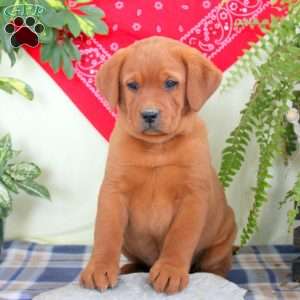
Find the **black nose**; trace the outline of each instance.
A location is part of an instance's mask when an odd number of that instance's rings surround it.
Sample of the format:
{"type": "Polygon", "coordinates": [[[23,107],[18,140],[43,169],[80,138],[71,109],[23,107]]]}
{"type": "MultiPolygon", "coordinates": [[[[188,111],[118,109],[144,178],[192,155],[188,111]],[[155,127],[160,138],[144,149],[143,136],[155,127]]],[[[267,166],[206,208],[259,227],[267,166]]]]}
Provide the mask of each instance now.
{"type": "Polygon", "coordinates": [[[141,115],[145,122],[150,124],[153,123],[154,123],[154,121],[158,118],[159,114],[159,110],[155,109],[147,109],[142,112],[141,111],[141,115]]]}

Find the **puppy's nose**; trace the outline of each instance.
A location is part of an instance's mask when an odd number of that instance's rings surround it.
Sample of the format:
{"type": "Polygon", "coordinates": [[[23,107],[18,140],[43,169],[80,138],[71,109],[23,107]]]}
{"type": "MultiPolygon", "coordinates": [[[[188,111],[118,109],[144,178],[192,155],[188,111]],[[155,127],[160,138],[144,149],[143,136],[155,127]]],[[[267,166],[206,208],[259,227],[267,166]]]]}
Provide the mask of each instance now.
{"type": "Polygon", "coordinates": [[[141,115],[145,122],[150,124],[155,122],[156,118],[157,119],[159,115],[159,111],[160,110],[151,108],[149,109],[145,109],[145,110],[141,112],[141,115]]]}

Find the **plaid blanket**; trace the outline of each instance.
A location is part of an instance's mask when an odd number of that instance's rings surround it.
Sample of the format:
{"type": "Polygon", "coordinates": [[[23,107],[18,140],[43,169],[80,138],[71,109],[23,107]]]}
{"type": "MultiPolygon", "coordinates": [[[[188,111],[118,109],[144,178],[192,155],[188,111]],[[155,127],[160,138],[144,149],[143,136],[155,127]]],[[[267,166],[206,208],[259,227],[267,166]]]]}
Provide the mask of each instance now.
{"type": "MultiPolygon", "coordinates": [[[[43,245],[19,241],[6,241],[4,247],[4,251],[2,255],[2,261],[0,265],[0,300],[16,299],[25,300],[31,299],[36,295],[45,291],[63,286],[71,282],[78,280],[79,273],[88,260],[92,247],[79,245],[58,246],[43,245]]],[[[291,282],[291,276],[290,267],[291,261],[299,255],[292,246],[252,246],[243,248],[234,258],[233,268],[229,275],[228,279],[249,291],[246,296],[246,300],[285,299],[300,299],[300,284],[291,282]]],[[[123,259],[121,263],[126,262],[123,259]]]]}

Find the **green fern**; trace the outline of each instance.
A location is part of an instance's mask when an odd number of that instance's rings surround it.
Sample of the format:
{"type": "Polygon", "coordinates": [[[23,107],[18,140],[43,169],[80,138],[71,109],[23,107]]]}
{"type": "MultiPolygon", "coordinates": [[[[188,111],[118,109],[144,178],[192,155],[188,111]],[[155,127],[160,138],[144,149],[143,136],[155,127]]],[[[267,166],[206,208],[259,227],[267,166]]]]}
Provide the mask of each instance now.
{"type": "Polygon", "coordinates": [[[261,209],[264,203],[268,201],[268,190],[271,186],[270,181],[273,178],[270,172],[270,168],[278,155],[282,152],[282,148],[280,146],[282,139],[284,127],[282,127],[282,122],[288,109],[286,102],[288,100],[286,96],[285,101],[283,97],[280,104],[269,103],[269,107],[264,110],[257,125],[256,136],[259,146],[259,162],[257,176],[256,186],[251,189],[254,191],[254,200],[248,216],[248,220],[246,225],[243,229],[241,237],[241,246],[245,245],[252,235],[257,229],[257,221],[261,209]],[[274,122],[266,119],[268,118],[272,118],[274,122]],[[269,111],[271,107],[274,111],[269,111]]]}
{"type": "MultiPolygon", "coordinates": [[[[297,29],[300,23],[300,2],[282,1],[288,5],[288,15],[284,20],[273,16],[270,21],[260,24],[262,30],[269,33],[249,50],[238,63],[236,68],[232,70],[223,87],[228,88],[241,78],[244,73],[249,71],[254,75],[256,82],[253,93],[245,108],[241,113],[241,119],[238,125],[231,133],[226,141],[227,145],[223,151],[219,177],[224,187],[228,187],[240,169],[244,160],[247,147],[252,137],[256,139],[259,149],[259,160],[255,187],[251,188],[254,192],[253,200],[246,224],[242,231],[241,240],[241,246],[246,244],[258,227],[258,220],[262,206],[268,201],[268,191],[271,186],[270,181],[272,177],[270,170],[276,158],[281,155],[291,155],[297,149],[296,145],[297,139],[292,127],[286,120],[286,114],[289,109],[289,101],[295,108],[300,108],[300,92],[295,92],[294,89],[300,81],[300,35],[297,29]],[[258,64],[264,55],[263,63],[258,64]]],[[[288,193],[290,199],[295,202],[295,211],[300,207],[299,194],[294,193],[300,183],[288,193]]],[[[293,222],[296,212],[293,210],[289,212],[289,225],[293,222]]]]}
{"type": "Polygon", "coordinates": [[[284,121],[284,130],[283,134],[284,144],[284,151],[287,155],[285,157],[285,162],[287,163],[288,156],[290,156],[298,149],[297,142],[297,137],[294,131],[293,125],[292,124],[287,122],[288,121],[284,121]]]}
{"type": "Polygon", "coordinates": [[[248,73],[256,74],[257,70],[257,64],[264,58],[272,54],[279,44],[282,44],[290,34],[290,30],[294,30],[298,23],[299,25],[300,15],[300,4],[292,0],[283,0],[281,1],[275,1],[278,7],[281,2],[281,6],[287,6],[288,13],[288,17],[284,19],[282,16],[271,15],[270,19],[263,19],[261,22],[256,19],[251,21],[247,20],[241,21],[235,25],[244,27],[249,26],[259,26],[264,36],[259,35],[259,40],[257,43],[251,42],[249,44],[250,48],[243,51],[245,53],[239,59],[223,82],[221,88],[221,92],[224,92],[232,87],[239,82],[244,75],[248,73]],[[291,26],[291,23],[297,23],[291,26]]]}
{"type": "Polygon", "coordinates": [[[297,177],[297,179],[293,187],[286,195],[285,202],[288,200],[292,201],[293,205],[293,208],[288,211],[288,218],[289,230],[291,230],[291,229],[294,224],[296,218],[299,213],[300,209],[300,172],[297,177]]]}
{"type": "Polygon", "coordinates": [[[241,116],[240,124],[231,132],[230,137],[225,142],[229,145],[222,151],[222,161],[219,174],[219,177],[224,187],[228,187],[236,174],[240,169],[243,162],[246,149],[251,137],[251,135],[256,124],[256,120],[253,115],[253,111],[255,102],[251,101],[247,104],[245,109],[241,112],[242,118],[241,116]]]}

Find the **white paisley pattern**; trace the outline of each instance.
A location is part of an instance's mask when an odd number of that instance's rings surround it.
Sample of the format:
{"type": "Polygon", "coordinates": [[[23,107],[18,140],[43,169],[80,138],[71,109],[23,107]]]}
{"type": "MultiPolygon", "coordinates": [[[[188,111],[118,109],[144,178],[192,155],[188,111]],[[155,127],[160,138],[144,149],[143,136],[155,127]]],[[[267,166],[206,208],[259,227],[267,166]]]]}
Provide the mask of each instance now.
{"type": "Polygon", "coordinates": [[[78,62],[76,62],[74,67],[76,76],[78,76],[83,83],[97,98],[101,103],[112,115],[112,116],[116,117],[115,112],[111,111],[110,107],[105,99],[96,91],[95,80],[95,76],[96,72],[101,64],[102,64],[111,56],[105,48],[99,43],[98,43],[96,39],[90,39],[83,43],[77,43],[77,46],[81,54],[81,60],[78,62]]]}
{"type": "Polygon", "coordinates": [[[212,59],[227,46],[245,29],[234,25],[245,19],[251,20],[263,12],[266,8],[270,6],[270,2],[261,0],[249,1],[232,0],[227,2],[225,6],[217,6],[212,9],[207,16],[202,19],[183,36],[180,40],[185,43],[197,48],[208,57],[212,59]]]}
{"type": "MultiPolygon", "coordinates": [[[[178,23],[178,33],[183,34],[179,39],[183,42],[197,48],[209,58],[212,59],[233,41],[244,29],[240,27],[235,26],[236,22],[245,19],[252,19],[256,17],[270,6],[270,1],[262,0],[230,0],[223,6],[219,5],[209,10],[211,3],[207,0],[202,3],[208,11],[208,14],[202,18],[200,21],[190,28],[185,28],[178,23]]],[[[115,113],[111,111],[107,102],[97,93],[94,80],[96,72],[101,64],[103,64],[118,48],[117,40],[110,44],[110,51],[107,49],[95,39],[90,39],[83,43],[81,42],[77,44],[82,57],[80,62],[75,63],[75,74],[80,78],[83,83],[97,98],[106,109],[115,117],[115,113]]],[[[155,1],[155,10],[163,9],[163,1],[155,1]]],[[[133,32],[141,29],[140,24],[136,22],[131,25],[133,32]]],[[[125,4],[121,1],[116,2],[117,9],[122,9],[125,4]]],[[[158,24],[154,27],[156,32],[161,33],[162,27],[158,24]]],[[[189,5],[182,5],[180,9],[189,10],[189,5]]],[[[112,28],[114,32],[119,29],[116,23],[112,28]]],[[[138,8],[137,15],[142,15],[142,10],[138,8]]]]}

